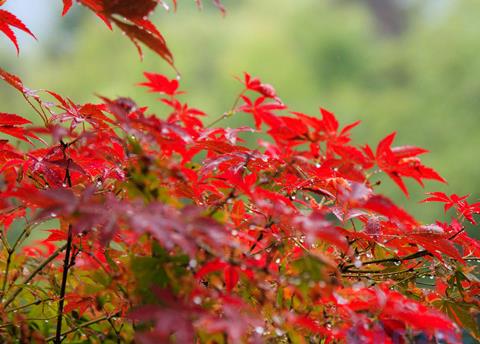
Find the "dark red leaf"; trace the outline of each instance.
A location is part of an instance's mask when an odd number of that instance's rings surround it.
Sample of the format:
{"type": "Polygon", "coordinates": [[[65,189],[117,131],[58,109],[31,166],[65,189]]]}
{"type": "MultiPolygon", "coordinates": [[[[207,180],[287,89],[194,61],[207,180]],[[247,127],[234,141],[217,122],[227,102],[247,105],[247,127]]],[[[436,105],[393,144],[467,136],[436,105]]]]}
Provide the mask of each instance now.
{"type": "Polygon", "coordinates": [[[157,35],[137,26],[125,23],[113,17],[112,20],[132,41],[136,45],[139,52],[142,57],[143,53],[139,43],[140,42],[144,44],[159,55],[173,67],[174,67],[174,62],[173,57],[162,35],[157,35]]]}

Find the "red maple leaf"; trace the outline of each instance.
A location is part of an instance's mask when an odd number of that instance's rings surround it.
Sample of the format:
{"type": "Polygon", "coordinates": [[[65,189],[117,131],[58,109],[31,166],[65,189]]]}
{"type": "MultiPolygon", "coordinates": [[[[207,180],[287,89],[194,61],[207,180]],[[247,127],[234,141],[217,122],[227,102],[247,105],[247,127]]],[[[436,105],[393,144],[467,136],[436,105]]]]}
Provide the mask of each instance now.
{"type": "Polygon", "coordinates": [[[14,32],[11,27],[13,27],[25,32],[31,36],[36,39],[35,35],[31,32],[25,24],[13,14],[5,10],[0,10],[0,31],[2,32],[12,41],[16,48],[18,55],[19,51],[19,48],[16,36],[14,32]]]}
{"type": "Polygon", "coordinates": [[[427,179],[436,180],[444,183],[446,182],[436,171],[431,168],[424,166],[418,156],[419,155],[427,152],[427,150],[413,146],[409,146],[391,147],[397,132],[394,132],[380,141],[374,156],[369,146],[364,147],[366,153],[377,162],[378,167],[388,175],[400,188],[408,197],[408,191],[401,177],[409,177],[414,179],[423,187],[423,179],[427,179]]]}
{"type": "Polygon", "coordinates": [[[30,138],[34,138],[38,139],[38,137],[34,134],[22,127],[22,125],[28,124],[32,123],[30,121],[23,118],[19,116],[14,114],[0,113],[0,132],[13,136],[21,140],[31,143],[30,138]]]}
{"type": "Polygon", "coordinates": [[[473,224],[477,224],[472,214],[480,214],[480,202],[475,203],[471,204],[466,201],[469,195],[461,196],[454,194],[448,196],[444,193],[440,192],[434,192],[430,193],[426,193],[431,196],[421,202],[423,203],[432,202],[437,202],[444,203],[444,211],[447,212],[450,208],[454,207],[459,215],[464,217],[473,224]]]}
{"type": "Polygon", "coordinates": [[[286,106],[282,104],[278,103],[265,103],[266,97],[262,96],[257,99],[253,103],[247,96],[242,96],[242,98],[245,102],[245,105],[241,106],[238,110],[243,112],[250,113],[254,116],[256,127],[258,129],[260,129],[262,123],[266,122],[269,126],[274,127],[278,126],[282,123],[281,119],[274,114],[274,111],[285,110],[286,106]]]}
{"type": "Polygon", "coordinates": [[[145,72],[144,75],[148,80],[148,82],[139,83],[140,86],[144,86],[150,88],[150,92],[154,92],[171,96],[182,93],[183,92],[177,92],[179,85],[178,79],[169,79],[165,76],[160,74],[154,73],[145,72]]]}

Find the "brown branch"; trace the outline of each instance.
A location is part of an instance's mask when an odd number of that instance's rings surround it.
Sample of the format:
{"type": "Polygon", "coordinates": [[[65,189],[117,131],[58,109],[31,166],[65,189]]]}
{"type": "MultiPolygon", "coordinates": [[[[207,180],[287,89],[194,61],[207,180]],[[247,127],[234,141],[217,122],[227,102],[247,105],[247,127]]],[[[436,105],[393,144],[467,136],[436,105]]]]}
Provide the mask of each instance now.
{"type": "MultiPolygon", "coordinates": [[[[429,256],[433,255],[429,252],[425,250],[421,250],[412,254],[401,257],[395,257],[380,259],[378,259],[362,262],[362,266],[374,264],[378,264],[392,262],[392,263],[401,262],[418,258],[426,256],[429,256]]],[[[342,267],[341,268],[341,272],[350,272],[348,271],[356,265],[352,264],[348,264],[342,267]]]]}

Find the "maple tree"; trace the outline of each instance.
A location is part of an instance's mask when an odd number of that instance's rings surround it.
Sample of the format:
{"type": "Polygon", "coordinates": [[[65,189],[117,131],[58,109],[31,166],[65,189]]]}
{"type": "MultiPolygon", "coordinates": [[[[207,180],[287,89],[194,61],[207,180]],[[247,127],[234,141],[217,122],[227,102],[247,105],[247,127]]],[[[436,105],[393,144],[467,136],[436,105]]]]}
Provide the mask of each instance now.
{"type": "MultiPolygon", "coordinates": [[[[146,80],[138,85],[159,96],[170,112],[163,120],[129,98],[100,97],[98,103],[79,104],[55,92],[29,90],[18,77],[0,68],[0,77],[19,92],[39,117],[40,126],[17,114],[0,113],[0,130],[7,138],[0,141],[0,161],[2,181],[0,211],[2,249],[0,255],[0,336],[7,342],[64,342],[214,343],[269,342],[292,343],[402,343],[419,341],[461,343],[461,328],[480,338],[475,317],[480,305],[476,260],[480,259],[480,243],[465,232],[465,223],[476,224],[475,216],[480,213],[480,203],[467,202],[468,197],[434,192],[423,201],[444,203],[445,212],[454,207],[456,213],[449,222],[422,223],[376,190],[376,174],[384,172],[408,196],[404,179],[445,181],[435,170],[422,164],[419,156],[427,151],[413,146],[392,147],[396,133],[386,136],[375,149],[351,143],[350,133],[359,122],[342,127],[333,113],[321,108],[319,117],[291,111],[270,85],[247,73],[239,80],[243,86],[232,108],[208,125],[201,118],[207,114],[185,103],[179,81],[153,72],[145,73],[146,80]],[[255,127],[225,128],[216,126],[221,120],[233,116],[253,116],[255,127]],[[43,239],[31,241],[30,236],[43,232],[43,239]],[[254,145],[245,140],[264,134],[254,145]]],[[[97,14],[111,28],[113,23],[138,46],[141,42],[173,66],[173,58],[163,37],[147,16],[162,2],[154,0],[77,0],[97,14]]],[[[0,9],[0,30],[19,48],[11,26],[33,35],[12,13],[0,9]]],[[[67,14],[74,1],[64,0],[63,15],[67,14]]],[[[213,3],[224,11],[219,1],[213,3]]]]}

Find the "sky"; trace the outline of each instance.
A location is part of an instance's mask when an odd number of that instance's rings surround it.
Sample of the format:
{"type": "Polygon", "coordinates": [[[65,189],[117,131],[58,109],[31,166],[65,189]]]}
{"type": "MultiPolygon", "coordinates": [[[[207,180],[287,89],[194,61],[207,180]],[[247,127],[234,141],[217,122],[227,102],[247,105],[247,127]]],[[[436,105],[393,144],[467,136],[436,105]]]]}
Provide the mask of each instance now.
{"type": "MultiPolygon", "coordinates": [[[[56,22],[60,19],[62,6],[60,0],[8,0],[3,8],[11,12],[24,22],[27,27],[33,32],[40,41],[50,34],[55,26],[56,22]]],[[[37,42],[29,36],[16,30],[19,43],[22,49],[22,53],[26,53],[34,49],[38,42],[37,42]]]]}

